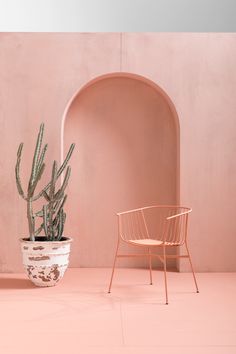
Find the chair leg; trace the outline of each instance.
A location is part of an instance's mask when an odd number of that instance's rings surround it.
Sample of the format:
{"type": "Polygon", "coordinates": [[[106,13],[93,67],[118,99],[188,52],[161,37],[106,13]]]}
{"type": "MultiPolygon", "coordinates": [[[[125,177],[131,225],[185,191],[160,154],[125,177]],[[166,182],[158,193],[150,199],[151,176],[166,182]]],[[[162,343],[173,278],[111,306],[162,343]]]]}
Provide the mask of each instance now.
{"type": "Polygon", "coordinates": [[[167,281],[166,266],[166,250],[164,245],[163,248],[163,258],[164,268],[164,272],[165,288],[166,304],[168,304],[168,296],[167,285],[167,281]]]}
{"type": "Polygon", "coordinates": [[[119,238],[118,240],[116,250],[114,259],[112,271],[111,276],[109,287],[108,292],[109,293],[111,292],[111,288],[114,274],[115,267],[116,263],[118,250],[119,246],[119,238]]]}
{"type": "Polygon", "coordinates": [[[150,281],[150,285],[154,284],[153,283],[152,278],[152,260],[150,248],[148,248],[149,258],[149,267],[150,281]]]}
{"type": "Polygon", "coordinates": [[[185,244],[188,255],[189,260],[193,276],[196,288],[196,292],[199,293],[198,285],[197,284],[196,277],[194,272],[193,265],[191,260],[190,253],[188,249],[187,244],[185,244]]]}

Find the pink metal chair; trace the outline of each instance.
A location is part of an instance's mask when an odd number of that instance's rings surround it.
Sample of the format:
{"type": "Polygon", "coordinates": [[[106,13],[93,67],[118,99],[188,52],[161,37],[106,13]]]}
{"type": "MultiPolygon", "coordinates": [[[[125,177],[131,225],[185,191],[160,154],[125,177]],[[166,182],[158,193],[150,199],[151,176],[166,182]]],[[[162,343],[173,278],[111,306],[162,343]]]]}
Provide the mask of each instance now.
{"type": "Polygon", "coordinates": [[[199,292],[187,243],[187,235],[188,217],[192,209],[187,207],[167,205],[159,205],[157,206],[150,206],[118,213],[118,239],[113,266],[108,293],[110,293],[113,279],[116,262],[117,258],[122,257],[147,257],[149,261],[150,284],[152,284],[152,257],[158,257],[164,266],[165,293],[166,303],[168,305],[167,277],[166,274],[166,262],[167,258],[188,258],[189,260],[197,293],[199,292]],[[119,246],[121,241],[125,242],[132,246],[139,246],[147,249],[147,253],[137,254],[118,254],[119,246]],[[186,255],[172,254],[167,254],[166,250],[171,247],[171,248],[185,245],[186,251],[186,255]],[[153,253],[153,249],[158,247],[161,248],[160,254],[153,253]]]}

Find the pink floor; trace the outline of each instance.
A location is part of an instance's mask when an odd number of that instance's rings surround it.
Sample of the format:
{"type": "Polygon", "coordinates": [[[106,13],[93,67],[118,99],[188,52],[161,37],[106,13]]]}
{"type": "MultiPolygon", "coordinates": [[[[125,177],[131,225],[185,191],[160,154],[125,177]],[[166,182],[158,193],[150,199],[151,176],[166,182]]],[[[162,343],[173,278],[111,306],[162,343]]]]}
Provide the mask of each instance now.
{"type": "Polygon", "coordinates": [[[197,274],[200,290],[199,294],[194,293],[194,285],[190,273],[168,273],[169,287],[169,305],[164,305],[163,273],[154,271],[154,285],[148,285],[148,271],[137,269],[118,269],[115,275],[113,288],[111,294],[106,293],[111,269],[68,269],[64,279],[54,288],[36,288],[29,282],[23,274],[0,274],[1,303],[0,354],[7,354],[42,354],[61,353],[72,354],[103,353],[147,354],[158,353],[193,354],[197,353],[210,354],[220,354],[236,353],[236,273],[201,273],[197,274]]]}

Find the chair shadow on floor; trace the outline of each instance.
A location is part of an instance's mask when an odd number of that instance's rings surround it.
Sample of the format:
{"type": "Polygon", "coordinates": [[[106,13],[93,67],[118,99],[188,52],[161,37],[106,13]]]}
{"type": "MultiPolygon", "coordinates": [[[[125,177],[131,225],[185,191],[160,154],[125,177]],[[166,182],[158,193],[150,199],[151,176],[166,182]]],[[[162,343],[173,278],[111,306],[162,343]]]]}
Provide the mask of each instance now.
{"type": "Polygon", "coordinates": [[[36,287],[31,281],[27,279],[17,278],[0,278],[0,289],[6,289],[4,290],[11,289],[35,289],[36,287]]]}

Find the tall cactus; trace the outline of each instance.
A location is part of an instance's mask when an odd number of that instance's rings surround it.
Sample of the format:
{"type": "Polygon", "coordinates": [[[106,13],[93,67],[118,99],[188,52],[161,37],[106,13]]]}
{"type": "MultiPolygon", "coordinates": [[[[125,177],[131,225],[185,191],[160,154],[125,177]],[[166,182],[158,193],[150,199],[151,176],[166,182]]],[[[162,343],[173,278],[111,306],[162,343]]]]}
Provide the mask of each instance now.
{"type": "Polygon", "coordinates": [[[24,192],[20,177],[20,166],[23,147],[23,143],[20,144],[17,153],[17,159],[15,169],[16,182],[18,191],[20,195],[27,203],[27,214],[30,240],[35,242],[35,237],[40,234],[43,229],[48,240],[60,240],[63,232],[66,215],[63,209],[67,196],[65,194],[65,189],[68,183],[71,169],[67,166],[76,144],[71,144],[70,148],[64,161],[59,169],[57,169],[57,164],[54,160],[52,171],[52,176],[50,181],[39,193],[35,195],[35,191],[45,169],[45,165],[44,160],[48,145],[46,143],[42,149],[42,145],[44,130],[44,125],[43,122],[40,126],[35,148],[30,176],[28,185],[27,194],[24,192]],[[33,208],[33,203],[41,197],[45,198],[48,204],[44,206],[42,210],[34,213],[33,208]],[[66,173],[62,185],[56,193],[56,182],[66,167],[67,167],[66,173]],[[36,221],[35,223],[37,217],[41,217],[42,221],[39,228],[35,229],[36,221]]]}

